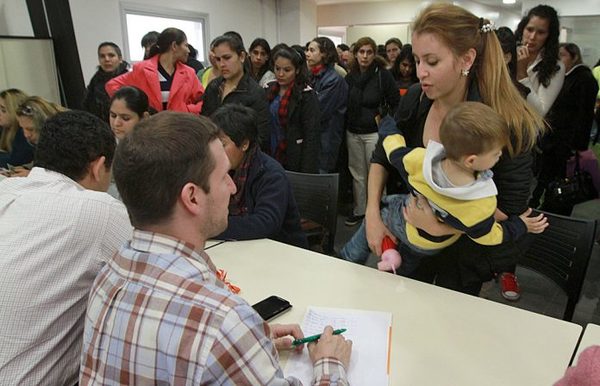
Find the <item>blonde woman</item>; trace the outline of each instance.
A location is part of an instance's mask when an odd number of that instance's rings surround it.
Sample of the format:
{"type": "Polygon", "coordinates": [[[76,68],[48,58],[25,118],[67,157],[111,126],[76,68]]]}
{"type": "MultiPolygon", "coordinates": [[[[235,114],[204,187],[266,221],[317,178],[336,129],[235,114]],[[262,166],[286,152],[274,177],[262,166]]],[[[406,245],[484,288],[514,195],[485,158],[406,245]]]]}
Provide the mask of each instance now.
{"type": "MultiPolygon", "coordinates": [[[[503,58],[503,52],[489,20],[477,17],[461,7],[449,4],[433,4],[423,10],[413,24],[412,43],[420,84],[410,88],[400,108],[398,126],[406,136],[407,147],[424,147],[431,141],[440,142],[439,131],[441,122],[451,108],[464,101],[479,101],[489,106],[499,114],[509,126],[511,141],[493,170],[493,178],[498,190],[496,220],[503,221],[509,215],[520,215],[526,211],[531,179],[531,150],[543,126],[542,117],[525,102],[513,84],[503,58]]],[[[455,290],[478,295],[482,282],[491,279],[496,272],[501,272],[517,258],[520,250],[518,243],[510,242],[492,247],[479,246],[464,236],[437,256],[422,260],[419,266],[410,276],[455,290]]],[[[380,202],[385,184],[391,170],[383,149],[378,143],[371,166],[368,184],[368,200],[365,223],[369,247],[376,255],[381,255],[381,241],[385,235],[393,236],[383,223],[380,214],[380,202]]],[[[447,224],[441,222],[423,197],[411,199],[405,212],[406,220],[412,225],[432,235],[442,237],[455,233],[447,224]]]]}
{"type": "MultiPolygon", "coordinates": [[[[39,138],[40,132],[46,120],[61,111],[67,110],[63,107],[38,96],[32,96],[25,99],[17,108],[16,114],[19,125],[23,130],[24,136],[31,145],[35,146],[39,138]]],[[[31,163],[18,168],[17,166],[11,176],[28,176],[31,163]]]]}
{"type": "Polygon", "coordinates": [[[7,168],[9,164],[16,166],[28,163],[33,160],[33,147],[28,143],[18,122],[16,114],[17,107],[28,97],[25,93],[17,89],[8,89],[0,92],[0,127],[1,131],[0,138],[0,167],[7,168]]]}

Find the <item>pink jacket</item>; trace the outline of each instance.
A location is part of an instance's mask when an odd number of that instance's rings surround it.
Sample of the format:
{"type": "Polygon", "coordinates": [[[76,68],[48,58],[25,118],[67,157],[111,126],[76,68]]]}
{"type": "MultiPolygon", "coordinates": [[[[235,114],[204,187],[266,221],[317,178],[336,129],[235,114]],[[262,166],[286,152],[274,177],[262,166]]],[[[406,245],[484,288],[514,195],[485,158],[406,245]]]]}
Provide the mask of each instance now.
{"type": "MultiPolygon", "coordinates": [[[[155,55],[154,57],[135,64],[132,71],[121,75],[112,79],[106,84],[105,88],[110,98],[120,88],[126,86],[134,86],[139,88],[147,94],[150,106],[159,111],[163,110],[162,100],[158,75],[158,65],[159,55],[155,55]]],[[[193,114],[199,114],[202,106],[202,97],[204,90],[193,69],[188,66],[178,62],[175,69],[174,76],[167,104],[167,110],[195,113],[193,114]]]]}

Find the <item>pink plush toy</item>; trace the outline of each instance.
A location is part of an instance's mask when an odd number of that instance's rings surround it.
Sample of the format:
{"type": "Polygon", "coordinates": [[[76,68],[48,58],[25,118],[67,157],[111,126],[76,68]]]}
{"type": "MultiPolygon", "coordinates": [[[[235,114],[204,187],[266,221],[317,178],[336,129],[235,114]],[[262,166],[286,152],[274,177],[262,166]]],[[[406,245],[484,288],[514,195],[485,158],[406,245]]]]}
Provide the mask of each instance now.
{"type": "Polygon", "coordinates": [[[399,253],[396,249],[397,245],[389,236],[385,236],[382,241],[382,251],[381,260],[378,264],[378,269],[382,271],[388,271],[392,270],[393,273],[396,274],[396,269],[400,267],[401,263],[401,257],[399,253]]]}

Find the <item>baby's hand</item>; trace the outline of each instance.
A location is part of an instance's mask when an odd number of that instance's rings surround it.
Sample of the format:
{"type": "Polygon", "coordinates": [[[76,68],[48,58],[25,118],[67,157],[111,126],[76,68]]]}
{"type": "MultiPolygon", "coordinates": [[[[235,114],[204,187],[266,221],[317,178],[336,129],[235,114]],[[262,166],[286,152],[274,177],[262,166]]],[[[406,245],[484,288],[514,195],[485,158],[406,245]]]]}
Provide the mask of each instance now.
{"type": "Polygon", "coordinates": [[[519,216],[521,220],[525,223],[528,233],[532,233],[537,234],[542,233],[546,229],[549,224],[547,219],[542,212],[538,216],[532,217],[528,217],[531,213],[533,209],[529,208],[524,213],[519,216]]]}

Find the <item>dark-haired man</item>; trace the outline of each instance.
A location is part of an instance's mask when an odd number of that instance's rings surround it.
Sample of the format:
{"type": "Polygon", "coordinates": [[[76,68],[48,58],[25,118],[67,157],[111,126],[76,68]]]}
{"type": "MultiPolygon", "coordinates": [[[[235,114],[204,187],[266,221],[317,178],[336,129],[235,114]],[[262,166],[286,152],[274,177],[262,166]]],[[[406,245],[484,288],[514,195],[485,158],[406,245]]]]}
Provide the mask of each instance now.
{"type": "Polygon", "coordinates": [[[151,47],[157,43],[159,35],[160,35],[159,32],[155,31],[149,31],[149,32],[145,34],[142,38],[141,43],[141,45],[144,50],[144,55],[143,60],[149,59],[149,54],[151,47]]]}
{"type": "MultiPolygon", "coordinates": [[[[296,378],[284,378],[278,362],[277,349],[291,347],[290,335],[296,338],[303,336],[298,325],[268,326],[244,300],[234,294],[217,278],[214,264],[203,250],[207,239],[222,232],[227,226],[229,197],[237,191],[229,174],[230,164],[218,135],[220,130],[206,118],[172,112],[163,112],[141,122],[134,131],[120,143],[115,157],[114,172],[119,191],[135,228],[132,240],[121,249],[100,272],[93,285],[86,316],[80,381],[81,385],[127,384],[210,385],[299,385],[296,378]]],[[[319,342],[309,344],[309,351],[314,363],[314,385],[347,385],[345,370],[350,358],[351,344],[328,327],[319,342]]]]}
{"type": "Polygon", "coordinates": [[[70,111],[57,114],[48,120],[41,131],[34,159],[34,167],[26,178],[17,177],[4,180],[0,183],[0,364],[0,383],[19,385],[43,384],[48,385],[72,385],[77,382],[84,316],[89,290],[96,274],[105,262],[131,234],[131,228],[124,205],[105,193],[110,181],[110,169],[116,144],[113,134],[107,124],[91,114],[79,111],[70,111]]]}

